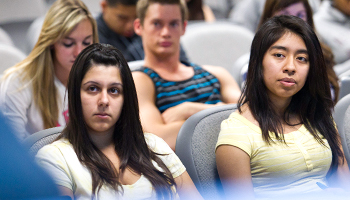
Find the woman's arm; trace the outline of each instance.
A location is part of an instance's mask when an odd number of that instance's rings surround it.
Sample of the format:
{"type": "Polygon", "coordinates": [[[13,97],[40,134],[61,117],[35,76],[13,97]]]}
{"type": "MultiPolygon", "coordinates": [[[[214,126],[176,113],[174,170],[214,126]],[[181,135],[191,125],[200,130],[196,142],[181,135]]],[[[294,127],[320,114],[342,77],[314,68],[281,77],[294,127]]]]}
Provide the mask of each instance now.
{"type": "MultiPolygon", "coordinates": [[[[28,110],[33,103],[32,90],[28,82],[23,82],[20,77],[16,74],[12,74],[5,79],[2,79],[0,93],[0,104],[1,110],[15,131],[15,133],[20,140],[24,140],[27,137],[33,133],[28,133],[26,128],[31,126],[28,126],[29,119],[27,118],[28,110]]],[[[30,127],[38,126],[40,125],[35,124],[30,127]]],[[[40,124],[40,122],[37,123],[40,124]]]]}
{"type": "MultiPolygon", "coordinates": [[[[339,164],[336,172],[331,175],[328,180],[329,182],[330,187],[338,187],[342,188],[346,191],[350,191],[350,173],[348,164],[345,158],[344,156],[344,162],[339,164]]],[[[341,148],[342,152],[343,152],[342,146],[341,148]]]]}
{"type": "Polygon", "coordinates": [[[74,196],[72,188],[73,183],[71,180],[75,179],[74,178],[70,176],[69,169],[69,167],[67,163],[67,159],[63,156],[62,150],[57,147],[58,146],[50,145],[46,145],[38,151],[37,155],[35,157],[37,164],[47,171],[51,176],[56,184],[58,188],[61,195],[62,196],[68,196],[72,199],[74,199],[74,196]]]}
{"type": "Polygon", "coordinates": [[[340,186],[346,190],[346,191],[350,191],[350,173],[348,164],[345,158],[344,157],[344,162],[343,164],[338,166],[337,175],[340,186]]]}
{"type": "Polygon", "coordinates": [[[177,191],[181,199],[195,199],[195,200],[199,199],[199,200],[203,199],[202,197],[196,188],[192,180],[188,174],[186,170],[184,173],[174,179],[177,185],[177,191]]]}
{"type": "Polygon", "coordinates": [[[233,146],[227,145],[222,145],[217,148],[216,153],[216,162],[218,171],[223,187],[225,195],[227,199],[254,199],[254,192],[251,177],[250,158],[248,154],[239,148],[233,146]]]}

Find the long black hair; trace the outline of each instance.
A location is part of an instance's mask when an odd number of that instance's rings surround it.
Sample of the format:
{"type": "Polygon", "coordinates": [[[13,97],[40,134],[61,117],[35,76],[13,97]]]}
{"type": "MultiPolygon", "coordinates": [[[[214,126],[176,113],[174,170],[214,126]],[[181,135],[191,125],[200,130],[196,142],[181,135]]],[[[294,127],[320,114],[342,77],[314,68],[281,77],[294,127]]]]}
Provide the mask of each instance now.
{"type": "Polygon", "coordinates": [[[95,43],[84,49],[79,55],[74,63],[69,76],[68,85],[69,121],[61,136],[67,138],[73,146],[79,160],[83,164],[90,170],[92,177],[92,199],[94,195],[105,183],[118,191],[121,184],[119,181],[119,174],[112,163],[94,144],[89,136],[86,123],[83,117],[82,104],[80,94],[82,80],[89,69],[95,65],[102,65],[119,68],[123,87],[124,102],[120,116],[116,123],[113,136],[113,141],[115,145],[115,150],[120,160],[120,172],[123,173],[127,167],[135,172],[142,174],[149,180],[155,189],[158,199],[171,199],[174,195],[171,187],[176,185],[171,173],[162,161],[154,152],[149,149],[145,140],[144,135],[139,117],[139,110],[135,86],[129,67],[121,52],[117,49],[110,45],[95,43]],[[152,164],[152,159],[161,167],[164,172],[160,171],[152,164]]]}
{"type": "Polygon", "coordinates": [[[311,26],[298,17],[285,15],[273,17],[263,24],[257,32],[252,42],[250,58],[246,84],[238,103],[238,108],[241,113],[241,106],[246,103],[255,119],[257,120],[261,129],[263,140],[269,144],[273,142],[269,133],[269,131],[275,134],[276,139],[285,143],[283,132],[282,122],[289,123],[289,116],[294,115],[298,116],[307,129],[320,144],[325,145],[319,134],[321,134],[327,141],[331,149],[333,158],[332,160],[331,169],[336,169],[340,162],[343,162],[344,157],[340,147],[340,140],[333,120],[332,113],[334,104],[331,98],[330,89],[326,68],[321,47],[317,37],[311,26]],[[281,38],[284,34],[289,32],[297,35],[304,41],[309,57],[309,70],[306,82],[303,88],[293,96],[289,105],[285,111],[282,119],[275,111],[267,93],[267,89],[264,82],[262,61],[265,54],[272,44],[281,38]]]}

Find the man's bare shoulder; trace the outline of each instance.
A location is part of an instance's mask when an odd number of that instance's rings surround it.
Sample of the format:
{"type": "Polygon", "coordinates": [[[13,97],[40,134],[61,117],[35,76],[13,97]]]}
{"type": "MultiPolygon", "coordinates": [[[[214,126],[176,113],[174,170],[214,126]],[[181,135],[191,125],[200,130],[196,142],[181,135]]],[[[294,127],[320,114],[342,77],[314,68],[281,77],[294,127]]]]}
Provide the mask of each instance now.
{"type": "Polygon", "coordinates": [[[151,78],[146,73],[139,71],[132,71],[132,75],[135,82],[138,81],[142,80],[140,81],[147,80],[151,80],[151,78]]]}
{"type": "Polygon", "coordinates": [[[227,71],[224,67],[212,65],[202,65],[202,68],[210,72],[214,71],[212,72],[216,73],[214,72],[220,72],[227,71]]]}
{"type": "Polygon", "coordinates": [[[227,74],[227,73],[229,74],[228,70],[227,70],[223,67],[219,66],[207,65],[203,65],[202,68],[206,70],[215,76],[222,76],[222,74],[227,74]]]}
{"type": "Polygon", "coordinates": [[[154,84],[151,78],[145,73],[138,71],[133,71],[132,74],[134,81],[136,89],[138,90],[138,88],[147,89],[149,91],[154,90],[154,84]]]}

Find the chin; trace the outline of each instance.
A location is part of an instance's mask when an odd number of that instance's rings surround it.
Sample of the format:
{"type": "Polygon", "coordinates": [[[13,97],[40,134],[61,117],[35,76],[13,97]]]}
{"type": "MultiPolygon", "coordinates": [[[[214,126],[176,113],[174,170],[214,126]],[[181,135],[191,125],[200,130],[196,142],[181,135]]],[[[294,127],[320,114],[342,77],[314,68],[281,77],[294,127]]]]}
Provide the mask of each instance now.
{"type": "Polygon", "coordinates": [[[162,50],[157,52],[159,58],[160,57],[168,57],[174,55],[174,51],[166,50],[162,50]]]}
{"type": "Polygon", "coordinates": [[[99,133],[103,133],[111,130],[112,126],[104,125],[97,125],[99,126],[91,127],[89,128],[94,132],[99,133]]]}

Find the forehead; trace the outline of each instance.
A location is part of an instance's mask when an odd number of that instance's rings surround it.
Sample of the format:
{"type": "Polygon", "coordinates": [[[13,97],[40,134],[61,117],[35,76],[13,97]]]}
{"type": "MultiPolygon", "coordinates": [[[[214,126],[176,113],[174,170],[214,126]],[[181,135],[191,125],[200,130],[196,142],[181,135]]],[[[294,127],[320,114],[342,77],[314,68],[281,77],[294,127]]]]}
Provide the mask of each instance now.
{"type": "Polygon", "coordinates": [[[89,36],[93,34],[93,27],[90,20],[87,18],[81,20],[67,35],[61,39],[69,38],[73,38],[75,39],[80,38],[84,38],[89,36]]]}
{"type": "Polygon", "coordinates": [[[304,41],[300,36],[295,33],[288,31],[284,33],[276,42],[271,45],[269,49],[270,49],[275,46],[282,46],[292,50],[293,49],[299,49],[297,50],[303,49],[307,49],[304,41]]]}
{"type": "Polygon", "coordinates": [[[98,79],[106,81],[111,79],[117,81],[121,80],[120,72],[118,67],[113,65],[94,64],[93,64],[89,70],[86,73],[83,79],[84,80],[95,79],[100,80],[98,79]]]}
{"type": "Polygon", "coordinates": [[[305,8],[303,2],[299,2],[291,4],[283,9],[281,10],[285,10],[300,11],[305,11],[305,8]]]}
{"type": "Polygon", "coordinates": [[[151,3],[148,7],[147,11],[145,15],[145,20],[151,20],[155,19],[162,20],[181,20],[181,14],[180,5],[174,4],[167,4],[151,3]]]}

